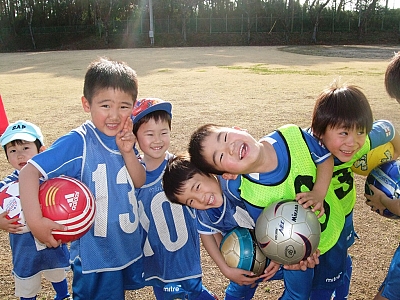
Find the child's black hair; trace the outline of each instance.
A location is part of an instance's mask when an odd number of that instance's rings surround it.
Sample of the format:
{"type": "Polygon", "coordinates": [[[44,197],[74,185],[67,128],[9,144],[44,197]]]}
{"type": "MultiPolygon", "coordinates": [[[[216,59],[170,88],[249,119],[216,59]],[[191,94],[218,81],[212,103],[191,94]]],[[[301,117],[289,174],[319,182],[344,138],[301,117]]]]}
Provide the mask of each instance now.
{"type": "Polygon", "coordinates": [[[193,164],[204,172],[218,175],[222,175],[224,173],[219,170],[217,170],[213,164],[208,163],[203,154],[204,150],[204,146],[203,145],[204,141],[218,126],[214,124],[206,124],[196,129],[192,134],[190,138],[188,150],[190,157],[190,159],[193,164]]]}
{"type": "Polygon", "coordinates": [[[311,127],[315,136],[319,138],[330,128],[335,128],[342,127],[346,129],[354,129],[365,130],[367,134],[371,131],[373,122],[373,116],[371,108],[367,99],[363,92],[356,86],[350,85],[337,86],[337,84],[333,84],[332,86],[321,93],[317,99],[314,108],[311,127]]]}
{"type": "Polygon", "coordinates": [[[163,177],[163,188],[166,196],[172,203],[183,204],[178,201],[176,196],[182,194],[184,191],[184,186],[188,180],[190,180],[194,175],[199,174],[208,176],[212,176],[208,173],[205,173],[199,169],[191,162],[187,156],[176,156],[168,161],[163,177]]]}
{"type": "Polygon", "coordinates": [[[136,72],[124,62],[114,61],[104,57],[102,57],[97,60],[91,62],[85,76],[83,94],[90,104],[96,93],[103,89],[111,88],[120,90],[131,95],[134,103],[136,102],[138,93],[138,81],[136,72]]]}

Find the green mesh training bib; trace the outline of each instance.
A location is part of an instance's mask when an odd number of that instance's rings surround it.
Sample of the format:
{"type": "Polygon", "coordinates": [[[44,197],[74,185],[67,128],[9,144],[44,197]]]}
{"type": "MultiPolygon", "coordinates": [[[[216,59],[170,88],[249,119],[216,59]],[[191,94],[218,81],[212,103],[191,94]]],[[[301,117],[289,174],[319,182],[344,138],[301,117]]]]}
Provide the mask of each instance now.
{"type": "MultiPolygon", "coordinates": [[[[265,207],[274,202],[285,199],[294,199],[297,193],[312,190],[315,181],[316,173],[316,167],[312,158],[301,129],[297,126],[293,125],[286,125],[278,129],[278,133],[282,136],[289,154],[289,169],[284,181],[271,185],[265,185],[254,182],[247,178],[242,176],[240,189],[242,198],[254,205],[260,207],[265,207]]],[[[322,254],[329,250],[337,242],[344,225],[344,215],[342,207],[332,189],[329,189],[324,202],[325,214],[319,220],[321,224],[321,235],[319,248],[322,254]]]]}
{"type": "Polygon", "coordinates": [[[354,173],[351,169],[351,166],[371,149],[368,135],[364,144],[361,148],[354,156],[350,161],[334,167],[333,175],[329,189],[333,190],[341,205],[342,205],[343,211],[346,216],[351,213],[354,207],[356,200],[356,191],[354,177],[354,173]]]}

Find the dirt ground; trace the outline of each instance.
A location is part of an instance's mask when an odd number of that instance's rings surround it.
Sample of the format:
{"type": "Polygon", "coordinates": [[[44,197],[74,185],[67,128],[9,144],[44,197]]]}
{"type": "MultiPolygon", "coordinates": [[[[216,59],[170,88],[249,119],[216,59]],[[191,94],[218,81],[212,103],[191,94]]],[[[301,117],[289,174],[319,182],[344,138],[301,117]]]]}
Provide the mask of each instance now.
{"type": "MultiPolygon", "coordinates": [[[[310,125],[312,109],[317,95],[335,79],[360,86],[370,101],[376,119],[387,119],[393,122],[396,128],[400,128],[400,105],[394,100],[389,98],[383,88],[384,72],[389,60],[398,48],[387,46],[308,46],[304,47],[227,47],[130,49],[0,54],[0,91],[10,122],[23,118],[40,126],[45,136],[45,141],[48,146],[58,137],[78,126],[88,118],[81,108],[80,99],[82,94],[83,80],[87,65],[99,55],[125,61],[137,71],[139,78],[139,97],[154,96],[173,102],[173,117],[171,153],[179,153],[185,151],[190,133],[198,126],[207,123],[214,123],[245,128],[256,137],[260,137],[287,123],[293,123],[305,127],[310,125]]],[[[353,273],[350,300],[372,299],[385,276],[394,251],[398,244],[400,230],[397,221],[385,219],[370,211],[364,203],[363,190],[365,178],[360,176],[356,179],[358,194],[354,222],[359,238],[350,250],[353,260],[353,273]]],[[[13,280],[11,274],[11,260],[7,233],[0,232],[0,299],[15,299],[13,280]]],[[[202,248],[202,263],[205,285],[223,299],[227,281],[202,248]]],[[[255,299],[278,299],[283,289],[282,281],[263,283],[257,290],[255,299]]],[[[155,299],[150,288],[126,292],[126,299],[155,299]]],[[[52,299],[54,295],[50,285],[43,279],[43,288],[37,299],[52,299]]],[[[12,171],[3,154],[0,164],[0,178],[4,177],[12,171]]]]}

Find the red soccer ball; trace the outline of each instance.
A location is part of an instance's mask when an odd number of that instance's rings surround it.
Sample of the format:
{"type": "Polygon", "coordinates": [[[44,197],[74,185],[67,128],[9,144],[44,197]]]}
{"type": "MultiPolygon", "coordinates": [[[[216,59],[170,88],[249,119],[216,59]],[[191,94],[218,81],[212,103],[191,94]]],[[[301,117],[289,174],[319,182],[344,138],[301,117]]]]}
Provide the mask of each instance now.
{"type": "Polygon", "coordinates": [[[20,218],[19,221],[14,222],[14,224],[23,224],[22,230],[17,233],[22,233],[29,232],[29,228],[26,226],[26,222],[24,216],[19,196],[19,181],[15,181],[2,187],[0,191],[0,213],[3,213],[4,211],[8,211],[6,218],[9,219],[14,219],[20,218]]]}
{"type": "Polygon", "coordinates": [[[67,231],[60,231],[54,230],[53,235],[56,240],[60,240],[64,243],[70,242],[83,236],[90,228],[94,222],[95,212],[95,200],[93,195],[84,183],[71,177],[63,176],[50,179],[41,184],[39,190],[39,200],[43,216],[68,227],[67,231]]]}

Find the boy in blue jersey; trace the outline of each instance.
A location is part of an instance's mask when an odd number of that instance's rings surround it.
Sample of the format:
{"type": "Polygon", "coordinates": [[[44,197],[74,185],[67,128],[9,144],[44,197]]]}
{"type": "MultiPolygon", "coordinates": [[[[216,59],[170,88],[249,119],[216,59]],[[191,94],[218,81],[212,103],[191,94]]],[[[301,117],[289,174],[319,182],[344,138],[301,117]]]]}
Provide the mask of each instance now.
{"type": "Polygon", "coordinates": [[[170,143],[172,108],[171,103],[156,98],[138,99],[133,111],[133,131],[137,139],[138,144],[143,153],[142,161],[146,168],[146,183],[136,191],[140,209],[140,221],[145,230],[144,239],[144,256],[143,260],[145,285],[152,285],[157,299],[191,299],[204,300],[209,299],[214,300],[215,298],[202,284],[202,277],[199,236],[196,229],[196,222],[195,213],[188,207],[170,203],[163,192],[162,178],[168,159],[172,157],[168,150],[170,143]]]}
{"type": "Polygon", "coordinates": [[[356,199],[356,193],[354,176],[351,166],[359,159],[369,151],[374,148],[391,141],[395,149],[394,158],[398,156],[400,148],[400,138],[390,121],[380,120],[374,122],[371,109],[367,99],[360,89],[353,85],[346,85],[340,86],[335,83],[329,88],[324,90],[317,99],[314,109],[310,132],[331,152],[334,158],[334,170],[329,190],[333,191],[335,196],[339,202],[346,217],[345,224],[338,241],[330,251],[320,257],[320,263],[315,269],[315,274],[311,299],[320,300],[329,299],[348,299],[352,267],[351,257],[347,254],[347,250],[354,242],[353,210],[356,199]]]}
{"type": "MultiPolygon", "coordinates": [[[[34,300],[41,287],[41,274],[52,283],[52,285],[56,292],[55,300],[69,299],[68,285],[66,278],[66,272],[69,268],[69,253],[67,245],[63,244],[55,248],[47,248],[36,240],[27,226],[16,222],[21,221],[21,218],[13,219],[5,218],[9,211],[4,211],[0,216],[0,228],[9,232],[10,245],[12,253],[13,273],[15,284],[15,295],[22,300],[30,299],[34,300]]],[[[43,136],[39,127],[29,122],[20,120],[9,125],[0,139],[1,145],[4,149],[8,161],[15,170],[0,182],[0,191],[6,191],[14,197],[18,197],[18,190],[11,192],[7,190],[11,183],[18,181],[20,171],[33,156],[44,150],[44,145],[43,136]]]]}
{"type": "MultiPolygon", "coordinates": [[[[396,300],[400,299],[400,246],[398,246],[393,256],[385,279],[379,288],[374,300],[381,300],[390,299],[396,300]]],[[[395,99],[400,103],[400,52],[396,52],[387,67],[385,74],[385,87],[389,96],[395,99]]],[[[366,204],[370,206],[372,210],[378,210],[383,214],[384,209],[387,208],[396,215],[400,215],[400,199],[392,199],[388,197],[381,191],[376,188],[372,185],[369,186],[373,193],[373,195],[364,194],[367,199],[366,204]]]]}
{"type": "MultiPolygon", "coordinates": [[[[275,201],[283,199],[296,199],[304,201],[303,205],[307,206],[322,202],[325,213],[320,219],[321,225],[321,237],[319,248],[322,254],[335,244],[344,223],[344,217],[340,209],[340,205],[334,201],[333,197],[325,196],[331,176],[331,162],[326,160],[330,157],[330,153],[324,148],[311,136],[296,125],[287,125],[257,141],[247,132],[236,129],[208,124],[199,128],[192,134],[189,146],[189,152],[192,162],[199,168],[209,173],[219,174],[228,179],[233,179],[241,173],[240,195],[245,201],[245,206],[255,221],[264,207],[275,201]],[[338,219],[340,222],[329,222],[333,219],[338,219]],[[316,164],[320,166],[317,174],[316,164]],[[317,183],[315,177],[319,178],[317,183]]],[[[285,283],[285,291],[281,299],[308,299],[310,294],[313,275],[313,269],[308,269],[304,272],[295,270],[282,270],[285,283]]]]}
{"type": "MultiPolygon", "coordinates": [[[[171,202],[190,207],[197,210],[198,228],[203,245],[224,276],[231,280],[226,290],[225,300],[252,299],[259,282],[261,281],[282,279],[283,271],[279,271],[280,265],[274,262],[268,263],[265,273],[257,278],[253,272],[228,266],[218,248],[224,235],[233,228],[240,227],[254,229],[256,221],[248,213],[239,193],[240,177],[233,180],[226,180],[220,176],[204,173],[193,165],[187,157],[176,157],[169,161],[163,177],[163,183],[165,194],[171,202]]],[[[303,262],[295,267],[300,268],[314,267],[318,260],[317,253],[312,258],[308,258],[308,263],[303,262]]]]}
{"type": "Polygon", "coordinates": [[[104,58],[100,58],[90,63],[85,76],[82,103],[84,111],[91,114],[91,120],[58,139],[45,151],[32,158],[20,172],[20,191],[22,206],[26,214],[26,220],[34,236],[49,246],[57,247],[60,242],[55,240],[51,233],[53,229],[66,230],[63,226],[43,217],[40,208],[38,198],[39,178],[48,179],[63,175],[74,177],[87,185],[96,198],[96,214],[94,223],[89,232],[69,245],[73,272],[73,296],[74,300],[85,299],[125,299],[125,290],[143,287],[142,246],[142,229],[139,223],[138,206],[133,187],[139,187],[145,182],[145,171],[136,156],[133,146],[131,113],[137,97],[138,87],[136,72],[125,63],[104,58]],[[125,164],[130,166],[128,172],[125,164]]]}

